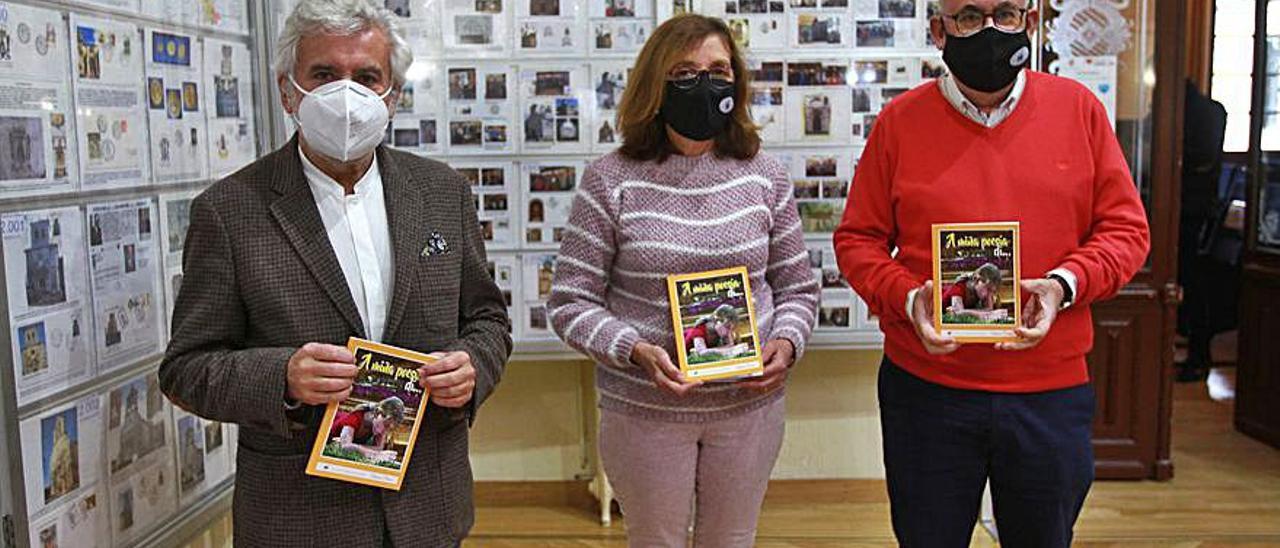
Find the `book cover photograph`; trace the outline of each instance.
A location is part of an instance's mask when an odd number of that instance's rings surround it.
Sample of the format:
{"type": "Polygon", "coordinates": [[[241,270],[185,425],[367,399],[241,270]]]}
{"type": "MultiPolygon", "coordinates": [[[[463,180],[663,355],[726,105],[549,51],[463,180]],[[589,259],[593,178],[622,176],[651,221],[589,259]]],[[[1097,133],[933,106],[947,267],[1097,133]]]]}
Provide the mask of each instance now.
{"type": "Polygon", "coordinates": [[[395,490],[399,490],[412,453],[429,394],[418,385],[418,368],[436,360],[424,354],[353,337],[348,341],[348,349],[354,354],[358,371],[350,396],[341,403],[332,403],[328,406],[307,467],[307,474],[395,490]]]}
{"type": "Polygon", "coordinates": [[[1019,225],[1015,222],[997,223],[935,224],[932,229],[934,300],[934,325],[941,335],[954,337],[959,342],[996,342],[1016,340],[1015,328],[1020,324],[1021,308],[1019,256],[1019,225]]]}
{"type": "Polygon", "coordinates": [[[668,288],[680,370],[689,379],[708,381],[760,375],[763,371],[748,272],[745,266],[715,271],[668,276],[668,288]]]}

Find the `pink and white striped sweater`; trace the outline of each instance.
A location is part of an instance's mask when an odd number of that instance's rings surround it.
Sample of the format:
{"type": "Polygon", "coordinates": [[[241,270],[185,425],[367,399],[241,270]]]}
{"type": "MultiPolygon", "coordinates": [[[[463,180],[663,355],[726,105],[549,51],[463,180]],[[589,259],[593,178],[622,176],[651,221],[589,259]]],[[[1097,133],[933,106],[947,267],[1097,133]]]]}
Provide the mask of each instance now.
{"type": "Polygon", "coordinates": [[[554,330],[565,342],[597,361],[596,380],[602,408],[656,420],[686,422],[720,420],[753,410],[782,397],[782,389],[762,394],[727,383],[706,384],[681,398],[655,387],[647,372],[629,360],[633,347],[641,340],[664,347],[673,358],[676,354],[666,286],[667,275],[741,266],[749,268],[761,341],[783,338],[793,342],[798,360],[815,323],[820,288],[809,267],[800,221],[785,168],[775,159],[761,152],[748,162],[706,154],[698,157],[673,156],[663,163],[633,161],[615,152],[592,163],[583,175],[560,250],[549,303],[549,316],[554,330]]]}

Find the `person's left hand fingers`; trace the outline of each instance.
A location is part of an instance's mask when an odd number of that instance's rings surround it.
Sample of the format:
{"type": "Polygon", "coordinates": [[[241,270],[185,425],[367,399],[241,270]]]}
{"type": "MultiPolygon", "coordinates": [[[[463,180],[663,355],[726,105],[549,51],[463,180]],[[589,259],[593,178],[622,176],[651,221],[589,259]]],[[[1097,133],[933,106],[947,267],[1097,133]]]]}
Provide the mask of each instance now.
{"type": "Polygon", "coordinates": [[[1024,350],[1032,348],[1040,344],[1047,335],[1056,316],[1056,311],[1046,307],[1041,307],[1040,316],[1036,324],[1028,327],[1019,327],[1014,330],[1019,339],[1015,341],[998,343],[994,347],[999,350],[1024,350]]]}
{"type": "Polygon", "coordinates": [[[426,364],[419,368],[420,375],[425,377],[458,369],[465,365],[469,366],[471,363],[471,358],[468,353],[461,351],[440,354],[438,353],[429,354],[429,356],[438,358],[437,361],[426,364]]]}
{"type": "Polygon", "coordinates": [[[740,381],[740,385],[745,388],[762,392],[767,392],[778,386],[784,382],[789,372],[789,369],[784,363],[775,362],[767,365],[761,377],[740,381]]]}
{"type": "Polygon", "coordinates": [[[468,394],[454,398],[442,398],[432,397],[431,401],[440,407],[453,408],[459,408],[464,406],[470,402],[472,398],[472,394],[468,393],[468,394]]]}
{"type": "Polygon", "coordinates": [[[469,396],[473,393],[475,384],[469,381],[463,383],[431,390],[431,395],[433,399],[448,399],[469,396]]]}
{"type": "Polygon", "coordinates": [[[430,390],[434,391],[475,381],[475,370],[468,364],[465,365],[457,369],[450,371],[422,377],[422,380],[430,390]]]}

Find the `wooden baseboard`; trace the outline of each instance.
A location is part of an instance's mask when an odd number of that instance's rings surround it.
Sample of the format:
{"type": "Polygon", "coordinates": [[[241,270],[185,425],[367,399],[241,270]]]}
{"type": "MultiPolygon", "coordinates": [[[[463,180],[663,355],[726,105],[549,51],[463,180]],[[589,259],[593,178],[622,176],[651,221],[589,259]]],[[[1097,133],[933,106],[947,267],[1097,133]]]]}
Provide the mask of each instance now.
{"type": "MultiPolygon", "coordinates": [[[[515,506],[552,506],[590,508],[596,504],[594,497],[589,491],[587,481],[479,481],[475,483],[474,498],[476,506],[504,507],[515,506]]],[[[781,504],[816,503],[875,503],[888,502],[884,479],[851,479],[787,480],[770,480],[766,499],[768,503],[781,504]]]]}

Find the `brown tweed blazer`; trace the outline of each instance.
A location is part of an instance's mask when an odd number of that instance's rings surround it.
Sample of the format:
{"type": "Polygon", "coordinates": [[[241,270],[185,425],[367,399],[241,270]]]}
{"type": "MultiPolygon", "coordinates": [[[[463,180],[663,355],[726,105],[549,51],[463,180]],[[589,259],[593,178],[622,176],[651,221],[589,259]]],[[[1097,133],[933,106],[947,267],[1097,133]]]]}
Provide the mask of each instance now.
{"type": "Polygon", "coordinates": [[[466,350],[478,371],[474,398],[469,409],[455,410],[429,406],[402,489],[398,492],[307,476],[304,471],[324,408],[316,407],[285,413],[286,362],[299,346],[312,341],[343,345],[350,336],[364,336],[362,324],[302,170],[296,137],[286,146],[211,186],[191,203],[191,220],[184,252],[184,281],[175,306],[171,341],[160,369],[161,388],[175,404],[206,418],[241,425],[233,513],[236,546],[306,546],[381,547],[385,530],[396,546],[456,546],[473,524],[472,478],[468,455],[468,421],[496,385],[512,347],[504,297],[487,274],[485,250],[468,183],[444,164],[380,146],[376,155],[384,185],[394,258],[394,286],[384,334],[384,342],[424,352],[466,350]],[[437,232],[446,245],[427,252],[428,242],[437,232]]]}

